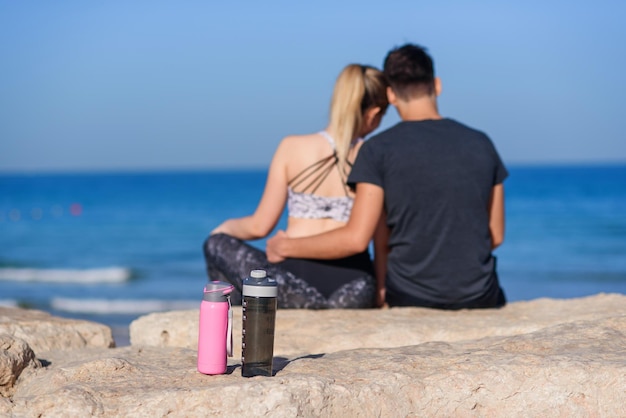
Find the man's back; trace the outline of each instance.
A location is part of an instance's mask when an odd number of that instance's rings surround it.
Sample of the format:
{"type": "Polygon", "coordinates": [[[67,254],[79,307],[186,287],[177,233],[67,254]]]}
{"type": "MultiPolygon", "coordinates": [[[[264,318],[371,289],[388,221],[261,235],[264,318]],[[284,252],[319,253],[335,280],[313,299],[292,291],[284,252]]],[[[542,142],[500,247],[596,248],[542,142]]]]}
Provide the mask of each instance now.
{"type": "Polygon", "coordinates": [[[493,306],[501,296],[491,249],[488,210],[493,186],[503,181],[507,173],[488,136],[450,119],[431,120],[402,122],[371,139],[362,148],[349,179],[350,183],[373,183],[383,188],[387,223],[390,228],[387,286],[387,300],[392,305],[414,305],[450,308],[493,306]]]}

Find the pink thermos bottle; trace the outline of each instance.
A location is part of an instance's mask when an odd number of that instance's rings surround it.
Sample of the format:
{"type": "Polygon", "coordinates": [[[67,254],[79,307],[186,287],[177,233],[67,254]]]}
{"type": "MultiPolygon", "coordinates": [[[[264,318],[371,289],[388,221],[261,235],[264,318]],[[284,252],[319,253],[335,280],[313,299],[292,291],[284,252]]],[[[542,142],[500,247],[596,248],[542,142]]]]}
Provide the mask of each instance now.
{"type": "Polygon", "coordinates": [[[225,373],[227,369],[227,355],[232,357],[232,313],[230,301],[230,294],[235,287],[228,283],[217,281],[211,281],[205,286],[203,299],[200,306],[197,368],[200,373],[212,375],[225,373]]]}

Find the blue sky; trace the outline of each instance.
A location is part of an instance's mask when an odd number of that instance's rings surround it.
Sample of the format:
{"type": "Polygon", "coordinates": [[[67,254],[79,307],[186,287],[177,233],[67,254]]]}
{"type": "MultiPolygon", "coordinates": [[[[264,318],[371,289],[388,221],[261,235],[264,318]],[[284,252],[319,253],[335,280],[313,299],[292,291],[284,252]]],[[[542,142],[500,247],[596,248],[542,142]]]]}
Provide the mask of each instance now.
{"type": "MultiPolygon", "coordinates": [[[[626,162],[624,102],[626,95],[626,4],[618,1],[431,2],[411,1],[316,1],[216,2],[202,1],[0,1],[0,172],[88,171],[266,167],[280,139],[286,135],[313,132],[325,127],[333,81],[343,66],[352,62],[381,66],[387,50],[409,41],[429,47],[444,88],[440,101],[440,112],[489,133],[506,164],[626,162]]],[[[399,121],[394,110],[389,110],[382,129],[399,121]]]]}

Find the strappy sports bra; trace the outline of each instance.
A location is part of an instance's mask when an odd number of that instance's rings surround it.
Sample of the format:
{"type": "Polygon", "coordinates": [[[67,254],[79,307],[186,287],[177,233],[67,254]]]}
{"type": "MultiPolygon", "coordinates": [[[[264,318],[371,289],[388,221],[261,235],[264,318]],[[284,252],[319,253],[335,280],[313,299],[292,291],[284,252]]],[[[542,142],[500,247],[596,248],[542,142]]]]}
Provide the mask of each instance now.
{"type": "Polygon", "coordinates": [[[325,130],[318,133],[326,138],[333,149],[333,153],[306,168],[288,182],[288,197],[287,204],[289,217],[312,219],[323,219],[328,218],[343,222],[348,221],[353,204],[353,198],[348,194],[349,189],[346,183],[347,177],[346,173],[340,168],[333,138],[325,130]],[[338,169],[343,184],[345,196],[330,197],[315,195],[315,192],[334,168],[338,169]],[[297,192],[293,190],[298,187],[305,183],[301,191],[297,192]]]}

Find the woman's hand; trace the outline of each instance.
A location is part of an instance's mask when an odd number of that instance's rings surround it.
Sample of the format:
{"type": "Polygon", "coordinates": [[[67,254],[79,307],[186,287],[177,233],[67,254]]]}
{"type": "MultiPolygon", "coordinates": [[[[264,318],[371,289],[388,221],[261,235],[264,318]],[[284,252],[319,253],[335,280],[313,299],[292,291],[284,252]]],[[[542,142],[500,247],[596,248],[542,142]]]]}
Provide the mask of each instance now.
{"type": "Polygon", "coordinates": [[[281,245],[285,242],[288,237],[284,231],[280,230],[275,235],[267,240],[266,245],[266,255],[269,262],[274,263],[278,263],[284,261],[286,257],[281,254],[281,245]]]}

